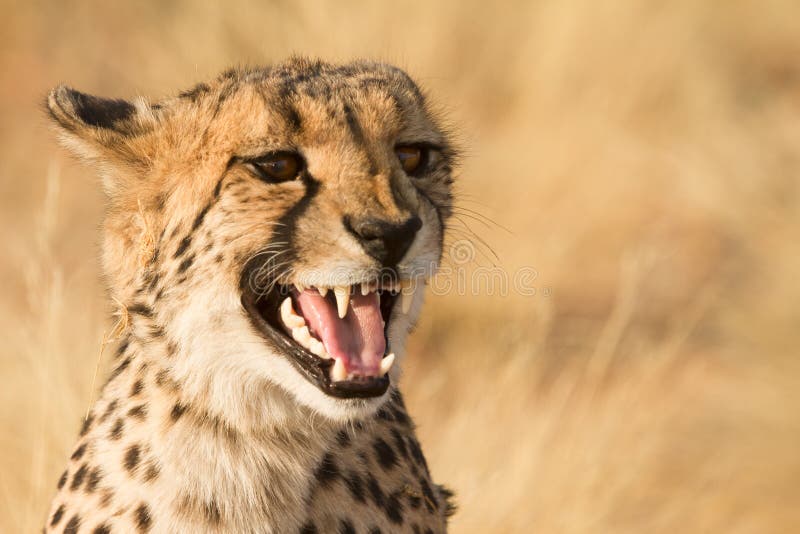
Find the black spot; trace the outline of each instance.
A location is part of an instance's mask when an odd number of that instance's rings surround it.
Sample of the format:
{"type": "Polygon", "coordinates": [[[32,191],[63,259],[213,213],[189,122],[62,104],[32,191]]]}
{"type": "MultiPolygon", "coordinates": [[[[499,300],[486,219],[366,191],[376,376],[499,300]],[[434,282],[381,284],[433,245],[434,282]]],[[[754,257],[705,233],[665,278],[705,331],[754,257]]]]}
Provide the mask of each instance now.
{"type": "Polygon", "coordinates": [[[448,488],[442,485],[437,485],[438,491],[441,497],[444,501],[445,511],[444,513],[446,517],[451,517],[457,511],[457,507],[454,496],[454,492],[448,488]]]}
{"type": "Polygon", "coordinates": [[[68,474],[67,470],[65,470],[60,477],[57,484],[57,489],[62,489],[67,480],[68,474]]]}
{"type": "Polygon", "coordinates": [[[426,507],[431,514],[440,507],[430,486],[425,478],[420,478],[420,483],[422,491],[425,501],[426,507]]]}
{"type": "Polygon", "coordinates": [[[203,208],[197,216],[192,226],[192,231],[194,231],[202,224],[205,217],[212,205],[212,203],[209,203],[203,208]]]}
{"type": "Polygon", "coordinates": [[[150,512],[148,506],[143,502],[135,511],[135,515],[136,523],[140,532],[147,532],[151,527],[151,521],[152,523],[150,512]]]}
{"type": "Polygon", "coordinates": [[[181,92],[178,96],[183,99],[188,99],[193,103],[197,101],[199,97],[208,92],[212,90],[209,85],[205,83],[201,83],[188,90],[181,92]]]}
{"type": "Polygon", "coordinates": [[[144,482],[150,482],[158,477],[160,473],[160,470],[157,465],[151,463],[148,467],[144,475],[144,482]]]}
{"type": "Polygon", "coordinates": [[[50,525],[53,526],[57,525],[60,521],[64,515],[65,509],[64,505],[62,503],[54,513],[51,520],[50,525]]]}
{"type": "Polygon", "coordinates": [[[109,435],[109,439],[114,440],[118,440],[122,435],[124,424],[123,419],[118,418],[110,431],[109,435]]]}
{"type": "Polygon", "coordinates": [[[410,437],[408,441],[412,456],[418,465],[423,466],[427,472],[427,464],[418,442],[410,437]]]}
{"type": "Polygon", "coordinates": [[[382,532],[380,528],[376,526],[374,527],[373,527],[369,530],[369,534],[382,534],[382,532]]]}
{"type": "Polygon", "coordinates": [[[105,507],[109,505],[113,499],[114,495],[113,491],[109,489],[106,489],[103,493],[100,502],[101,507],[105,507]]]}
{"type": "Polygon", "coordinates": [[[353,525],[349,520],[345,519],[341,519],[339,526],[339,534],[357,534],[353,525]]]}
{"type": "Polygon", "coordinates": [[[131,389],[130,395],[135,396],[139,394],[143,389],[143,382],[141,379],[135,381],[131,389]]]}
{"type": "Polygon", "coordinates": [[[302,128],[302,123],[301,118],[296,108],[290,103],[286,102],[284,106],[282,106],[283,110],[283,114],[287,121],[290,128],[295,132],[299,132],[302,128]]]}
{"type": "Polygon", "coordinates": [[[390,494],[386,500],[385,511],[387,516],[391,522],[399,525],[403,523],[403,506],[397,495],[399,494],[390,494]]]}
{"type": "Polygon", "coordinates": [[[130,305],[127,309],[129,313],[141,315],[147,318],[151,318],[153,315],[153,311],[149,306],[142,302],[138,302],[130,305]]]}
{"type": "Polygon", "coordinates": [[[317,534],[318,532],[316,525],[312,522],[308,522],[301,527],[299,533],[302,534],[317,534]]]}
{"type": "Polygon", "coordinates": [[[181,274],[185,272],[193,263],[194,259],[194,255],[190,255],[190,256],[183,260],[179,266],[177,272],[177,274],[181,274]]]}
{"type": "Polygon", "coordinates": [[[424,534],[434,534],[432,529],[428,528],[426,528],[424,532],[424,534]]]}
{"type": "Polygon", "coordinates": [[[79,118],[88,125],[108,129],[116,129],[116,123],[129,119],[135,112],[135,107],[129,102],[119,99],[108,99],[86,94],[73,90],[69,90],[69,97],[79,118]]]}
{"type": "Polygon", "coordinates": [[[95,467],[89,474],[85,490],[89,493],[93,493],[96,489],[102,477],[101,471],[99,467],[95,467]]]}
{"type": "Polygon", "coordinates": [[[219,524],[221,517],[221,513],[219,508],[216,502],[212,501],[206,503],[204,507],[204,514],[207,521],[212,524],[219,524]]]}
{"type": "Polygon", "coordinates": [[[418,509],[421,505],[422,503],[422,499],[418,495],[410,493],[408,493],[408,498],[410,506],[414,509],[418,509]]]}
{"type": "Polygon", "coordinates": [[[368,474],[368,488],[373,501],[377,506],[382,508],[384,506],[385,498],[384,494],[379,484],[372,474],[368,474]]]}
{"type": "Polygon", "coordinates": [[[71,456],[72,461],[73,460],[79,460],[84,454],[86,450],[87,444],[83,443],[75,450],[71,456]]]}
{"type": "Polygon", "coordinates": [[[93,530],[92,534],[110,534],[111,532],[110,527],[104,524],[102,524],[98,526],[93,530]]]}
{"type": "Polygon", "coordinates": [[[147,404],[141,404],[133,407],[127,412],[128,416],[141,420],[145,419],[147,412],[147,404]]]}
{"type": "Polygon", "coordinates": [[[389,444],[385,442],[382,438],[378,438],[373,445],[377,458],[382,467],[388,469],[393,468],[397,461],[396,454],[389,444]]]}
{"type": "Polygon", "coordinates": [[[348,447],[351,442],[351,438],[348,431],[343,429],[338,432],[337,437],[337,443],[342,447],[348,447]]]}
{"type": "Polygon", "coordinates": [[[64,529],[64,534],[77,534],[79,528],[81,523],[81,519],[79,515],[75,514],[69,521],[66,525],[64,529]]]}
{"type": "Polygon", "coordinates": [[[157,386],[161,387],[165,385],[169,379],[169,372],[165,369],[161,369],[156,375],[155,382],[157,386]]]}
{"type": "Polygon", "coordinates": [[[365,502],[365,496],[363,482],[360,476],[356,473],[352,473],[347,477],[345,477],[345,483],[349,490],[351,494],[357,501],[361,502],[365,502]]]}
{"type": "Polygon", "coordinates": [[[186,251],[190,245],[192,240],[191,236],[187,235],[187,236],[183,238],[175,252],[174,257],[176,259],[182,255],[186,251]]]}
{"type": "Polygon", "coordinates": [[[115,357],[119,357],[123,354],[124,354],[128,347],[130,342],[129,338],[125,338],[120,344],[117,349],[115,357]]]}
{"type": "Polygon", "coordinates": [[[74,473],[72,481],[70,485],[70,489],[74,491],[82,484],[86,475],[88,471],[88,467],[85,463],[74,473]]]}
{"type": "Polygon", "coordinates": [[[333,457],[330,453],[326,453],[322,461],[316,471],[315,475],[321,486],[326,486],[338,476],[339,471],[333,457]]]}
{"type": "Polygon", "coordinates": [[[347,124],[353,139],[356,144],[364,144],[364,133],[352,109],[349,105],[344,105],[344,112],[347,124]]]}
{"type": "Polygon", "coordinates": [[[395,419],[395,421],[406,426],[409,426],[411,422],[408,416],[403,409],[397,406],[391,407],[392,413],[395,419]]]}
{"type": "Polygon", "coordinates": [[[125,454],[123,464],[127,470],[132,472],[138,466],[140,459],[140,449],[138,445],[131,445],[127,450],[125,454]]]}
{"type": "Polygon", "coordinates": [[[186,410],[186,406],[179,403],[176,403],[173,407],[170,415],[173,422],[178,420],[183,415],[186,410]]]}
{"type": "Polygon", "coordinates": [[[99,419],[100,423],[104,422],[116,409],[118,405],[118,400],[114,399],[107,405],[106,409],[99,419]]]}
{"type": "Polygon", "coordinates": [[[94,415],[90,413],[84,420],[79,434],[81,437],[86,435],[91,427],[94,420],[94,415]]]}
{"type": "Polygon", "coordinates": [[[151,279],[148,285],[147,290],[151,292],[155,289],[157,285],[160,280],[160,274],[157,272],[153,274],[151,279]]]}
{"type": "Polygon", "coordinates": [[[403,437],[398,430],[393,428],[391,432],[395,442],[397,449],[404,458],[409,459],[409,454],[403,437]]]}
{"type": "Polygon", "coordinates": [[[108,382],[112,381],[130,365],[131,361],[131,357],[126,357],[112,372],[110,376],[108,382]]]}
{"type": "Polygon", "coordinates": [[[376,414],[376,418],[382,419],[389,422],[393,422],[394,418],[392,414],[386,409],[385,408],[381,408],[376,414]]]}

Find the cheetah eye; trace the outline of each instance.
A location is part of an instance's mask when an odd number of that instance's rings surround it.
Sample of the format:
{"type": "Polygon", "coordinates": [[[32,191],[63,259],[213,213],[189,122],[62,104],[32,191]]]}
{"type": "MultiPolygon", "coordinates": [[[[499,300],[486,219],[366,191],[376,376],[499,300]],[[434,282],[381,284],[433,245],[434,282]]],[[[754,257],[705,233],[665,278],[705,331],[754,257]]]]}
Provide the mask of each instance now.
{"type": "Polygon", "coordinates": [[[409,175],[414,175],[424,170],[427,163],[429,151],[427,147],[416,145],[400,145],[395,148],[395,152],[402,167],[405,173],[409,175]]]}
{"type": "Polygon", "coordinates": [[[279,183],[295,179],[299,174],[302,169],[302,160],[298,155],[288,152],[276,152],[248,162],[248,166],[252,169],[264,180],[271,183],[279,183]]]}

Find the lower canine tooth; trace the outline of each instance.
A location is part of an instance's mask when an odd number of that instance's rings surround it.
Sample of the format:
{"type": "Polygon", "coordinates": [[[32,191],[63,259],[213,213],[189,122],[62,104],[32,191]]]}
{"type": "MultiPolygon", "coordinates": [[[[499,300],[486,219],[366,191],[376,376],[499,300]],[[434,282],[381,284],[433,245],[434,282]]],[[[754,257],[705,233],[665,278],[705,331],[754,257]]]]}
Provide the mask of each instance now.
{"type": "Polygon", "coordinates": [[[394,353],[391,353],[383,358],[380,365],[380,377],[388,373],[394,363],[395,357],[394,353]]]}
{"type": "Polygon", "coordinates": [[[314,354],[324,359],[329,359],[330,357],[324,347],[324,344],[315,338],[311,337],[309,344],[309,350],[314,354]]]}
{"type": "Polygon", "coordinates": [[[294,312],[292,305],[291,297],[288,297],[282,302],[280,310],[281,318],[284,324],[291,329],[299,328],[305,326],[305,320],[294,312]]]}
{"type": "Polygon", "coordinates": [[[311,337],[309,330],[307,326],[304,326],[299,328],[294,328],[292,331],[292,337],[299,343],[305,347],[309,349],[311,337]]]}
{"type": "Polygon", "coordinates": [[[337,358],[331,371],[331,377],[334,382],[339,381],[345,380],[347,377],[347,373],[343,361],[337,358]]]}

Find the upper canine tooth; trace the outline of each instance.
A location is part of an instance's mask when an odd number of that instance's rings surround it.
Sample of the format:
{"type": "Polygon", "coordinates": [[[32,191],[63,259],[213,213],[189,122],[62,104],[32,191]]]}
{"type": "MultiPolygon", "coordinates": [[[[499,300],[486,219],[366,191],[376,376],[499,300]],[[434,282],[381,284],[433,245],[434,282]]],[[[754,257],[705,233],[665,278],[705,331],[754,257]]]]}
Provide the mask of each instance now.
{"type": "Polygon", "coordinates": [[[346,316],[349,305],[350,297],[350,288],[347,286],[337,286],[333,288],[336,299],[339,318],[343,318],[346,316]]]}
{"type": "Polygon", "coordinates": [[[388,373],[394,363],[395,357],[394,353],[391,353],[383,358],[380,365],[380,377],[388,373]]]}
{"type": "Polygon", "coordinates": [[[301,327],[292,329],[292,336],[295,340],[306,348],[310,348],[310,340],[312,339],[309,330],[307,326],[303,326],[301,327]]]}
{"type": "Polygon", "coordinates": [[[329,290],[329,288],[325,287],[317,287],[318,291],[321,296],[324,297],[326,296],[329,290]]]}
{"type": "Polygon", "coordinates": [[[282,302],[280,312],[281,318],[285,325],[290,328],[293,329],[305,326],[305,322],[304,318],[296,314],[293,309],[291,298],[288,297],[282,302]]]}
{"type": "Polygon", "coordinates": [[[341,359],[336,359],[331,372],[331,377],[334,382],[344,380],[347,378],[347,374],[345,366],[341,359]]]}

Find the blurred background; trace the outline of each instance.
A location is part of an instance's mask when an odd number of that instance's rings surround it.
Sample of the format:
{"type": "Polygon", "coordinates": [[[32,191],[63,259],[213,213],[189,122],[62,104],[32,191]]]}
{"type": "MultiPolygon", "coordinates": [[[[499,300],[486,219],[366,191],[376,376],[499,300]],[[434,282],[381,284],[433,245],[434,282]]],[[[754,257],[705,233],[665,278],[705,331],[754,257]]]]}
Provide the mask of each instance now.
{"type": "Polygon", "coordinates": [[[296,52],[336,60],[365,57],[387,60],[407,69],[445,109],[467,153],[459,177],[459,206],[446,264],[455,274],[490,267],[509,276],[526,272],[526,292],[483,289],[432,295],[411,345],[403,386],[435,479],[455,489],[460,509],[451,522],[453,532],[643,533],[800,533],[800,181],[800,4],[793,1],[537,1],[347,2],[4,2],[0,28],[0,276],[4,283],[0,308],[0,532],[37,532],[90,398],[95,371],[103,383],[110,357],[100,358],[101,343],[113,324],[97,261],[103,199],[93,172],[70,159],[55,143],[40,106],[47,91],[61,81],[91,93],[119,97],[171,95],[234,64],[269,63],[296,52]]]}

